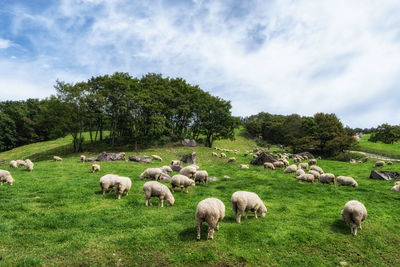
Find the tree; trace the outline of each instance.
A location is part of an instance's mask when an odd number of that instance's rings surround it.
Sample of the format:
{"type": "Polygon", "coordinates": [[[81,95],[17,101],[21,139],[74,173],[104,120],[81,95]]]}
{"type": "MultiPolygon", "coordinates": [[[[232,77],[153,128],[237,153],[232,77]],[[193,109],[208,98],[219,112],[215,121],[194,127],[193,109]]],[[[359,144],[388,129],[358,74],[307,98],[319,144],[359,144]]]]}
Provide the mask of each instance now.
{"type": "Polygon", "coordinates": [[[14,147],[17,141],[16,138],[16,129],[14,121],[5,113],[4,112],[0,112],[0,130],[1,128],[0,135],[0,151],[2,151],[10,149],[14,147]]]}
{"type": "Polygon", "coordinates": [[[319,149],[323,152],[325,148],[326,143],[336,137],[346,135],[342,124],[335,114],[315,113],[314,118],[316,124],[316,128],[315,137],[319,144],[319,149]]]}
{"type": "Polygon", "coordinates": [[[372,133],[370,139],[368,140],[372,142],[376,142],[380,141],[386,144],[392,144],[397,141],[400,140],[400,126],[392,126],[388,124],[383,124],[379,126],[378,126],[376,130],[372,133]]]}

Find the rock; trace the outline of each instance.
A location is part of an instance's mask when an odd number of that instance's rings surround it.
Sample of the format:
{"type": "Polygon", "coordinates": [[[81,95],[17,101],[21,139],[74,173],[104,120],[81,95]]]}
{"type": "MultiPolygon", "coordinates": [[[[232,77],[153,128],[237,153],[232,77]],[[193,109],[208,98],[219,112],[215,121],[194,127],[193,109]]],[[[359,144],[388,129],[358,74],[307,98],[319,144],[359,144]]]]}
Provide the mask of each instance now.
{"type": "Polygon", "coordinates": [[[95,157],[91,157],[93,158],[87,158],[86,157],[85,162],[94,162],[98,159],[95,157]]]}
{"type": "Polygon", "coordinates": [[[184,163],[192,164],[196,164],[196,152],[192,152],[191,154],[182,155],[181,157],[181,161],[184,163]]]}
{"type": "Polygon", "coordinates": [[[227,179],[231,178],[230,177],[226,175],[224,176],[222,177],[226,179],[227,179]]]}
{"type": "Polygon", "coordinates": [[[125,161],[125,153],[123,152],[116,154],[118,153],[113,153],[103,152],[101,153],[100,153],[96,160],[97,161],[101,161],[99,162],[106,161],[125,161]]]}
{"type": "Polygon", "coordinates": [[[148,158],[150,157],[145,156],[138,158],[140,157],[134,156],[129,156],[129,161],[144,163],[152,163],[152,161],[148,158]]]}
{"type": "Polygon", "coordinates": [[[371,179],[382,180],[395,180],[400,179],[400,173],[396,172],[388,171],[384,171],[372,170],[369,178],[371,179]]]}
{"type": "Polygon", "coordinates": [[[208,181],[215,181],[218,179],[215,177],[210,177],[209,176],[208,181]]]}
{"type": "Polygon", "coordinates": [[[182,145],[192,147],[196,147],[197,145],[196,141],[193,139],[184,139],[181,141],[182,145]]]}
{"type": "Polygon", "coordinates": [[[253,165],[264,165],[265,162],[269,162],[272,163],[276,161],[277,161],[277,157],[271,154],[272,153],[262,152],[260,155],[250,162],[253,165]]]}

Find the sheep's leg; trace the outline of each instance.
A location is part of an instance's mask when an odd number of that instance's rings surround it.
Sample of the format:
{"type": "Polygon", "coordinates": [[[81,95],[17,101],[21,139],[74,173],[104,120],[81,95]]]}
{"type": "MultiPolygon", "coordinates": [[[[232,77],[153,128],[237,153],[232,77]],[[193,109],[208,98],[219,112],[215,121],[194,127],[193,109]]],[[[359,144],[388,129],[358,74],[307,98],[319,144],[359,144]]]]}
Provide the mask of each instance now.
{"type": "Polygon", "coordinates": [[[217,232],[219,229],[219,222],[217,222],[215,229],[217,232]]]}
{"type": "Polygon", "coordinates": [[[354,229],[353,227],[353,233],[355,237],[357,234],[357,226],[355,225],[354,229]]]}
{"type": "Polygon", "coordinates": [[[186,187],[186,193],[188,193],[188,187],[186,187]]]}
{"type": "Polygon", "coordinates": [[[208,239],[213,239],[213,237],[214,229],[212,225],[209,225],[208,228],[208,239]]]}
{"type": "Polygon", "coordinates": [[[146,197],[145,204],[147,207],[149,205],[149,201],[146,197]]]}
{"type": "Polygon", "coordinates": [[[241,221],[241,212],[239,209],[236,214],[236,220],[239,224],[241,221]]]}
{"type": "Polygon", "coordinates": [[[163,205],[164,197],[160,197],[159,200],[160,203],[161,201],[161,207],[163,207],[163,205]]]}
{"type": "Polygon", "coordinates": [[[174,192],[174,186],[172,184],[171,191],[174,192]]]}
{"type": "Polygon", "coordinates": [[[256,219],[258,218],[257,215],[257,210],[254,210],[254,214],[256,219]]]}
{"type": "Polygon", "coordinates": [[[360,223],[359,228],[361,231],[362,229],[362,227],[360,223]]]}
{"type": "Polygon", "coordinates": [[[201,227],[202,223],[197,223],[197,241],[199,241],[201,237],[201,227]]]}
{"type": "Polygon", "coordinates": [[[180,186],[181,192],[182,194],[183,190],[183,186],[180,186]]]}
{"type": "Polygon", "coordinates": [[[246,210],[245,219],[248,219],[248,210],[246,210]]]}

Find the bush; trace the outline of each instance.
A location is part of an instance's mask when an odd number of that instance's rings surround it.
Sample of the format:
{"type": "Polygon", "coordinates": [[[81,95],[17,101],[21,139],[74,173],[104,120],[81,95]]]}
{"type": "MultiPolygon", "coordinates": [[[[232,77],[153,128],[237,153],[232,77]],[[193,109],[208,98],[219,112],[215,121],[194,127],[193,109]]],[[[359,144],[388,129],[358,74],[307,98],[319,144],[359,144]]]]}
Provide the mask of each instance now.
{"type": "Polygon", "coordinates": [[[367,157],[364,155],[360,153],[354,152],[344,152],[340,153],[332,159],[339,161],[349,162],[352,158],[353,159],[357,161],[360,160],[364,162],[365,161],[367,160],[367,157]]]}

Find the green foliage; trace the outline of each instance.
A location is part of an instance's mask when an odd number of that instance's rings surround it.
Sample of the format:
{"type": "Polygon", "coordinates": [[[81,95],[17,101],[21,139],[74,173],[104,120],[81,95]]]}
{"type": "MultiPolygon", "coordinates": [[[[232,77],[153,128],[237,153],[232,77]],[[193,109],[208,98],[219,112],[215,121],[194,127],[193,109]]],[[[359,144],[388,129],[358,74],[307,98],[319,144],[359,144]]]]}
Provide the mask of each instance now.
{"type": "Polygon", "coordinates": [[[373,142],[369,141],[371,135],[369,134],[362,134],[361,136],[361,140],[359,141],[358,146],[353,148],[353,150],[362,151],[374,154],[376,154],[396,159],[400,159],[400,142],[396,142],[392,144],[387,144],[377,141],[379,142],[373,142]]]}
{"type": "Polygon", "coordinates": [[[344,135],[342,136],[338,136],[328,141],[325,146],[325,150],[328,155],[334,156],[342,152],[347,149],[351,148],[352,146],[356,144],[356,142],[355,138],[351,136],[344,135]]]}
{"type": "Polygon", "coordinates": [[[379,126],[378,126],[376,130],[372,133],[370,138],[369,139],[370,142],[378,142],[378,141],[382,142],[386,144],[392,144],[400,140],[400,126],[392,126],[388,124],[383,124],[379,126]]]}
{"type": "Polygon", "coordinates": [[[352,152],[342,152],[340,153],[334,157],[334,160],[348,162],[352,159],[356,160],[357,161],[362,160],[360,161],[364,161],[363,162],[367,160],[366,156],[360,153],[352,152]]]}

